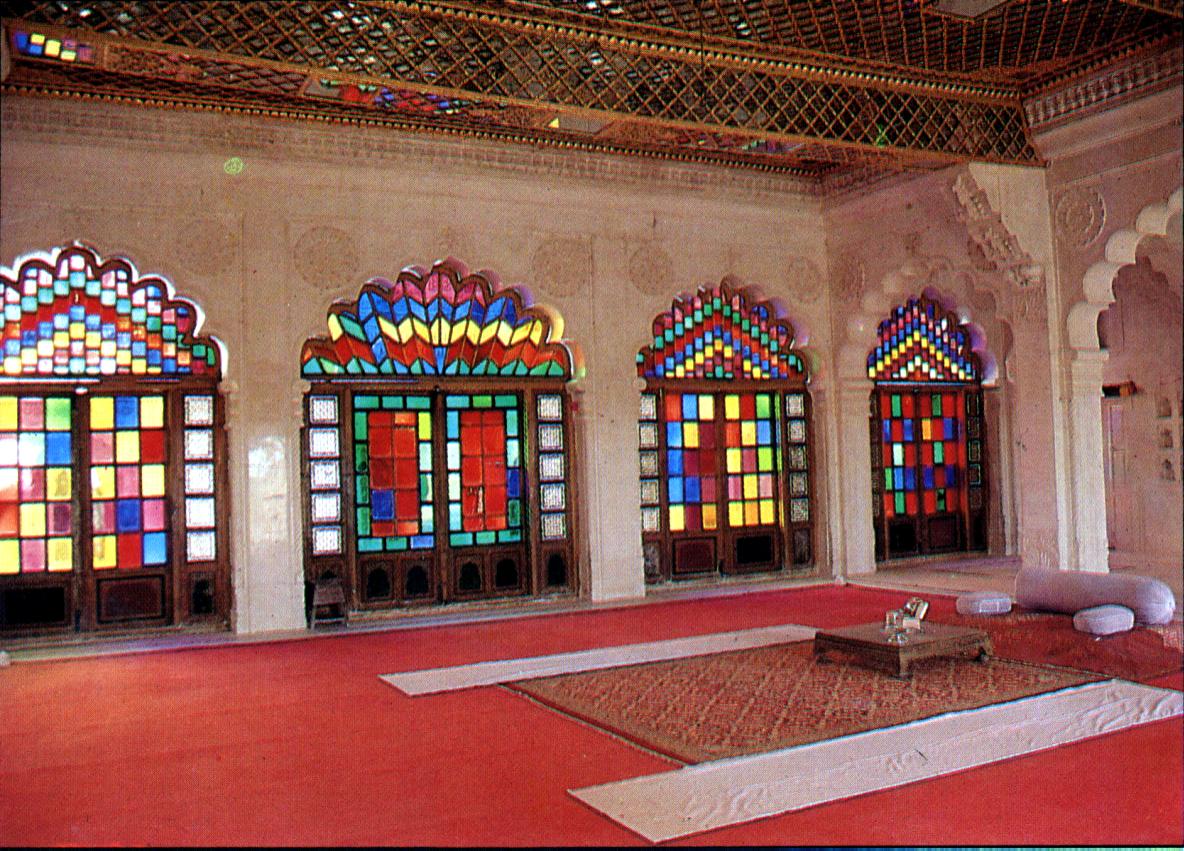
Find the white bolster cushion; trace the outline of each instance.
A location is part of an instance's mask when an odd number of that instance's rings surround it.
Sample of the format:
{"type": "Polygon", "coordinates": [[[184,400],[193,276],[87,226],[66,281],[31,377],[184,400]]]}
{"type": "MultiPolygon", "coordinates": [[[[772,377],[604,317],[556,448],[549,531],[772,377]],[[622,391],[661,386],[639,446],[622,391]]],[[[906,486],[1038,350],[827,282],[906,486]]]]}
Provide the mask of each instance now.
{"type": "Polygon", "coordinates": [[[1012,605],[1011,599],[1007,594],[991,591],[978,591],[960,595],[956,600],[956,610],[959,615],[989,615],[1004,614],[1010,612],[1012,605]]]}
{"type": "Polygon", "coordinates": [[[1130,608],[1118,605],[1102,605],[1080,610],[1073,616],[1073,625],[1076,630],[1098,636],[1104,636],[1129,631],[1134,627],[1134,614],[1130,608]]]}
{"type": "Polygon", "coordinates": [[[1019,605],[1029,609],[1071,613],[1097,606],[1112,604],[1124,606],[1132,611],[1137,622],[1145,624],[1166,624],[1171,620],[1176,604],[1170,588],[1163,582],[1154,578],[1133,575],[1092,573],[1051,569],[1021,569],[1015,579],[1015,600],[1019,605]]]}

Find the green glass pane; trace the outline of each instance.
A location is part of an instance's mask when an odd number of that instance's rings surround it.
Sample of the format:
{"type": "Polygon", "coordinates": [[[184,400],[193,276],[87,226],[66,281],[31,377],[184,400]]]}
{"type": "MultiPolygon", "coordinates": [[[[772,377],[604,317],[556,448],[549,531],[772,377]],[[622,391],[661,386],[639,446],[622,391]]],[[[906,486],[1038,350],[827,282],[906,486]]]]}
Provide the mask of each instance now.
{"type": "Polygon", "coordinates": [[[358,538],[357,548],[359,552],[381,552],[383,547],[381,539],[373,538],[358,538]]]}
{"type": "Polygon", "coordinates": [[[505,427],[507,436],[514,437],[518,436],[518,412],[514,410],[510,410],[505,413],[505,427]]]}
{"type": "Polygon", "coordinates": [[[937,490],[936,507],[938,511],[946,511],[946,493],[944,489],[937,490]]]}
{"type": "Polygon", "coordinates": [[[477,395],[472,397],[472,406],[476,408],[490,408],[493,404],[493,399],[491,395],[477,395]]]}
{"type": "Polygon", "coordinates": [[[509,500],[507,506],[507,521],[508,525],[515,527],[519,526],[521,522],[521,513],[520,500],[509,500]]]}
{"type": "Polygon", "coordinates": [[[770,397],[766,394],[758,394],[756,397],[756,417],[766,419],[770,416],[770,397]]]}
{"type": "Polygon", "coordinates": [[[903,492],[897,492],[895,495],[895,512],[899,515],[905,513],[905,496],[903,492]]]}
{"type": "Polygon", "coordinates": [[[495,403],[498,408],[513,408],[517,406],[517,398],[512,395],[499,395],[495,397],[495,403]]]}
{"type": "Polygon", "coordinates": [[[357,495],[358,502],[363,503],[369,503],[369,483],[368,475],[356,475],[357,495]]]}
{"type": "Polygon", "coordinates": [[[934,460],[935,464],[944,464],[944,444],[941,442],[936,442],[933,444],[934,448],[934,460]]]}
{"type": "Polygon", "coordinates": [[[370,511],[369,507],[359,506],[357,512],[358,534],[362,536],[369,536],[371,533],[371,526],[370,511]]]}
{"type": "Polygon", "coordinates": [[[450,542],[452,546],[471,546],[473,542],[473,537],[471,533],[455,533],[450,535],[450,542]]]}
{"type": "Polygon", "coordinates": [[[893,394],[891,397],[891,413],[893,417],[900,417],[902,413],[902,409],[901,398],[899,394],[893,394]]]}
{"type": "Polygon", "coordinates": [[[379,406],[379,399],[375,396],[363,395],[365,396],[356,396],[354,400],[354,407],[360,409],[377,409],[379,406]]]}
{"type": "Polygon", "coordinates": [[[456,409],[464,409],[470,407],[470,397],[466,396],[448,396],[446,399],[446,407],[456,409]]]}
{"type": "Polygon", "coordinates": [[[404,406],[404,401],[403,397],[397,396],[383,396],[381,402],[382,408],[386,410],[402,410],[404,406]]]}
{"type": "Polygon", "coordinates": [[[421,502],[427,502],[431,500],[431,478],[428,476],[422,476],[421,474],[420,478],[419,497],[421,502]]]}
{"type": "Polygon", "coordinates": [[[387,540],[386,549],[390,551],[400,552],[409,549],[409,539],[405,536],[401,536],[387,540]]]}
{"type": "Polygon", "coordinates": [[[767,447],[758,448],[758,470],[764,472],[773,470],[773,452],[771,448],[767,447]]]}
{"type": "Polygon", "coordinates": [[[407,408],[414,410],[430,410],[430,399],[426,397],[408,397],[406,401],[407,408]]]}
{"type": "Polygon", "coordinates": [[[890,468],[884,469],[885,487],[886,491],[892,491],[894,486],[894,481],[893,472],[890,468]]]}
{"type": "Polygon", "coordinates": [[[71,426],[71,400],[67,398],[51,398],[45,399],[45,413],[46,431],[69,431],[71,426]]]}
{"type": "Polygon", "coordinates": [[[939,417],[942,415],[942,408],[941,395],[936,393],[931,394],[931,406],[932,416],[939,417]]]}
{"type": "Polygon", "coordinates": [[[360,441],[368,440],[368,418],[365,413],[357,412],[354,415],[354,432],[355,440],[360,441]]]}
{"type": "Polygon", "coordinates": [[[355,465],[357,470],[368,470],[368,453],[366,444],[360,443],[355,445],[355,465]]]}
{"type": "Polygon", "coordinates": [[[893,465],[900,466],[904,464],[904,448],[903,444],[896,443],[892,445],[893,461],[893,465]]]}
{"type": "Polygon", "coordinates": [[[496,542],[496,534],[491,531],[484,531],[476,533],[475,538],[476,543],[480,545],[490,544],[496,542]]]}

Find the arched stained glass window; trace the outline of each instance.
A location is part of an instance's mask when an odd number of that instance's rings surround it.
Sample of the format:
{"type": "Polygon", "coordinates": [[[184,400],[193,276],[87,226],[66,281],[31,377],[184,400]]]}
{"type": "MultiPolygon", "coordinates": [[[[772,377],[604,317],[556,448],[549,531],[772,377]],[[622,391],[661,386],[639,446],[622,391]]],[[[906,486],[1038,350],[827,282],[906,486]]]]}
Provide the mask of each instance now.
{"type": "Polygon", "coordinates": [[[356,301],[330,306],[327,336],[308,340],[302,353],[302,375],[313,384],[306,400],[305,465],[308,488],[307,572],[310,583],[329,573],[345,581],[353,608],[372,609],[477,598],[567,592],[575,589],[571,470],[572,440],[567,382],[577,375],[572,346],[562,340],[562,320],[514,287],[501,288],[492,273],[473,273],[451,257],[429,269],[406,268],[394,282],[375,278],[364,285],[356,301]]]}
{"type": "Polygon", "coordinates": [[[771,306],[726,282],[677,300],[653,321],[653,341],[637,355],[638,374],[647,382],[641,398],[639,429],[643,547],[648,581],[706,574],[782,570],[787,564],[804,569],[813,563],[810,409],[806,366],[801,354],[793,348],[794,330],[771,306]]]}
{"type": "Polygon", "coordinates": [[[173,295],[171,284],[157,276],[141,276],[126,257],[104,259],[88,246],[76,244],[26,256],[2,273],[4,314],[0,371],[0,628],[17,630],[118,628],[167,624],[228,616],[230,595],[224,519],[224,444],[219,393],[220,353],[216,341],[198,334],[202,314],[194,304],[173,295]]]}
{"type": "Polygon", "coordinates": [[[877,558],[883,559],[986,547],[985,448],[980,361],[972,351],[968,330],[936,302],[924,297],[910,299],[879,325],[877,346],[868,355],[868,377],[877,384],[871,399],[871,434],[877,558]]]}

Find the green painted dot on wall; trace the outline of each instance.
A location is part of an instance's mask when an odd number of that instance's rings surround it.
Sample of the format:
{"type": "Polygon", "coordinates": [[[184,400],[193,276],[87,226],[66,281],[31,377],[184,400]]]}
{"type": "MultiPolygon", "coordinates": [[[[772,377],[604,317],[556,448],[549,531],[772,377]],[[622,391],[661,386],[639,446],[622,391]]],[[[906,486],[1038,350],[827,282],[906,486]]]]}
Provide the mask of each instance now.
{"type": "Polygon", "coordinates": [[[226,160],[223,166],[223,171],[229,175],[236,175],[241,173],[245,167],[244,161],[239,157],[235,156],[226,160]]]}

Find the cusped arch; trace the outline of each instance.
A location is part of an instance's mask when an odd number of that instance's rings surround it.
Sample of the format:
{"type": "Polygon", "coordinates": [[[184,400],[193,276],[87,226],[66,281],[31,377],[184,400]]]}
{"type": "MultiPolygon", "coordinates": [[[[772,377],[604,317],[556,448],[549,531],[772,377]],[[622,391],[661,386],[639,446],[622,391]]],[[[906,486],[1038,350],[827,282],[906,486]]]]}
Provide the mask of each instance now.
{"type": "MultiPolygon", "coordinates": [[[[920,294],[941,305],[943,309],[957,315],[959,327],[965,329],[969,338],[970,350],[977,358],[981,367],[981,380],[984,386],[991,386],[997,381],[999,361],[982,324],[972,318],[974,312],[951,292],[950,283],[960,282],[962,293],[967,295],[976,291],[986,291],[995,302],[994,293],[979,284],[976,275],[969,269],[956,267],[944,258],[914,257],[882,277],[879,286],[864,294],[857,311],[853,311],[846,321],[846,339],[839,351],[838,362],[839,372],[849,380],[858,381],[867,379],[867,357],[876,345],[878,328],[893,310],[912,296],[920,294]]],[[[1005,335],[1009,328],[1007,321],[996,311],[993,317],[1005,335]]]]}
{"type": "Polygon", "coordinates": [[[176,295],[172,282],[160,275],[142,275],[129,258],[117,255],[104,259],[96,249],[79,240],[67,245],[21,255],[10,268],[0,269],[0,287],[3,291],[3,356],[0,373],[12,379],[96,378],[109,376],[180,377],[194,376],[219,378],[225,366],[225,349],[217,338],[200,334],[205,312],[194,302],[176,295]]]}
{"type": "Polygon", "coordinates": [[[499,277],[491,271],[470,272],[462,262],[452,257],[435,262],[429,271],[415,265],[404,268],[394,282],[380,277],[367,280],[354,302],[336,301],[328,310],[329,335],[311,338],[302,346],[301,371],[305,379],[436,376],[526,376],[573,379],[583,375],[583,360],[578,346],[562,338],[564,327],[562,316],[544,305],[535,305],[528,290],[519,286],[502,287],[499,277]]]}
{"type": "Polygon", "coordinates": [[[640,379],[777,380],[809,380],[814,359],[804,350],[795,348],[795,329],[780,301],[766,299],[757,287],[740,285],[734,278],[726,277],[717,285],[703,285],[693,294],[682,294],[674,299],[669,309],[657,315],[652,322],[652,340],[640,349],[637,356],[637,374],[640,379]]]}
{"type": "Polygon", "coordinates": [[[1174,218],[1178,221],[1184,201],[1184,186],[1178,186],[1165,201],[1147,205],[1137,215],[1132,227],[1119,230],[1112,234],[1106,242],[1103,259],[1096,262],[1087,269],[1083,279],[1083,298],[1070,308],[1067,319],[1067,332],[1070,346],[1077,351],[1098,351],[1097,326],[1098,316],[1114,302],[1113,284],[1119,271],[1124,267],[1135,263],[1140,245],[1146,240],[1155,237],[1173,238],[1170,225],[1174,218]]]}

